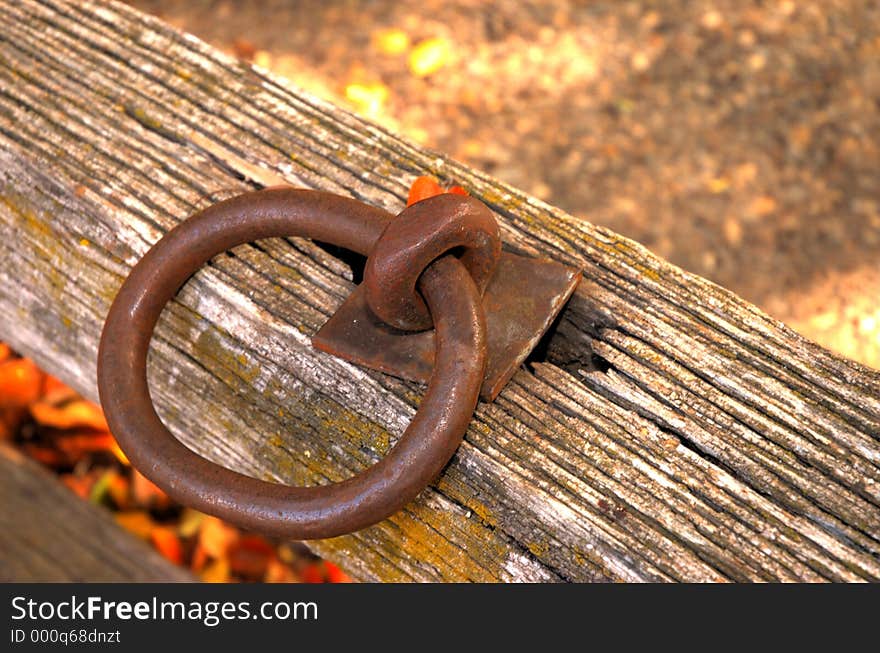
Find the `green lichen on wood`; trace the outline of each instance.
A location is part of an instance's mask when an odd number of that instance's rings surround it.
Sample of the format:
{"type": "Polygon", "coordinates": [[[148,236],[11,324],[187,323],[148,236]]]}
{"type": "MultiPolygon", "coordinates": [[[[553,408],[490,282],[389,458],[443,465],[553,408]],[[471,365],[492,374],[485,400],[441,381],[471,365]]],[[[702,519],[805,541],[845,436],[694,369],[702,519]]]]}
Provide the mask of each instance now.
{"type": "Polygon", "coordinates": [[[261,374],[261,366],[250,361],[247,354],[241,350],[236,351],[228,341],[220,335],[216,329],[211,327],[203,329],[196,339],[193,347],[195,355],[206,364],[211,366],[212,371],[227,383],[230,387],[238,389],[246,389],[252,386],[254,382],[261,374]]]}

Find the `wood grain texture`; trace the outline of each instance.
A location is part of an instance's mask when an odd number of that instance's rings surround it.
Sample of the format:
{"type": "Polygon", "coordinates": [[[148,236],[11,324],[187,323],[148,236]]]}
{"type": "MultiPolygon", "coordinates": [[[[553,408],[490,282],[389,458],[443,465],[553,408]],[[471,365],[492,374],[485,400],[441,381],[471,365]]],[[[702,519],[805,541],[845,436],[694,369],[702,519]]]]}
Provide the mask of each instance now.
{"type": "MultiPolygon", "coordinates": [[[[727,291],[662,261],[631,240],[569,216],[492,178],[416,146],[126,7],[110,2],[78,3],[0,0],[0,268],[0,336],[93,398],[96,351],[103,317],[128,268],[169,228],[208,202],[242,190],[283,183],[346,194],[396,212],[414,175],[429,174],[462,184],[497,212],[507,249],[522,254],[541,254],[582,266],[585,277],[541,355],[520,371],[494,404],[480,404],[463,445],[439,481],[405,510],[373,528],[309,545],[362,580],[581,581],[880,580],[880,374],[826,352],[727,291]]],[[[312,243],[293,238],[258,242],[217,258],[191,280],[165,312],[153,340],[149,379],[160,415],[184,443],[207,457],[254,476],[291,484],[321,483],[348,476],[387,453],[415,410],[422,388],[349,365],[311,349],[309,339],[353,287],[350,267],[312,243]]]]}
{"type": "Polygon", "coordinates": [[[0,444],[0,495],[3,499],[3,508],[0,512],[0,582],[56,582],[79,581],[124,582],[184,582],[195,580],[188,573],[162,558],[149,545],[122,529],[106,511],[81,500],[51,474],[10,447],[0,444]]]}

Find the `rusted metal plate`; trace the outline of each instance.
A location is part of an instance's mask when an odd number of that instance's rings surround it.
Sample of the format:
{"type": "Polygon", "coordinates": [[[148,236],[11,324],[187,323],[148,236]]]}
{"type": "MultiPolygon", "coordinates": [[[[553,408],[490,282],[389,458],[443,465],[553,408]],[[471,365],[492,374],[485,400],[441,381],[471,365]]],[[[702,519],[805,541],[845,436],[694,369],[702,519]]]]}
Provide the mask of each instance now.
{"type": "MultiPolygon", "coordinates": [[[[481,389],[481,398],[486,401],[494,400],[549,327],[575,288],[580,278],[578,270],[547,259],[526,258],[503,251],[495,272],[488,284],[482,299],[487,328],[488,354],[487,370],[481,389]]],[[[359,286],[312,339],[313,345],[319,349],[366,367],[379,370],[397,377],[424,382],[428,381],[434,365],[434,331],[408,332],[397,330],[383,323],[367,306],[364,288],[359,286]]]]}

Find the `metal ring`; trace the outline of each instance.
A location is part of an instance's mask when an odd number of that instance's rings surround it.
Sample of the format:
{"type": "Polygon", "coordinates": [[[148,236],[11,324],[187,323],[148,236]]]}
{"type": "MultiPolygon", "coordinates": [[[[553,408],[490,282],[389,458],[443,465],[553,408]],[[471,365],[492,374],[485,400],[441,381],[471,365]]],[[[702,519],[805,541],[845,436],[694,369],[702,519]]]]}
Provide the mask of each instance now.
{"type": "Polygon", "coordinates": [[[461,248],[460,259],[470,274],[481,295],[492,276],[501,253],[501,245],[498,225],[488,207],[475,198],[452,194],[442,194],[421,201],[407,208],[391,221],[371,252],[364,271],[365,296],[370,309],[384,322],[398,329],[409,331],[418,331],[430,328],[432,323],[429,311],[417,290],[418,277],[432,261],[451,250],[461,248]]]}
{"type": "Polygon", "coordinates": [[[177,440],[158,418],[149,393],[146,362],[152,332],[165,305],[193,273],[215,255],[243,243],[270,237],[300,235],[363,253],[370,252],[392,216],[383,211],[354,200],[327,193],[286,188],[249,193],[218,203],[184,221],[155,244],[131,271],[111,306],[103,331],[98,356],[98,389],[110,429],[135,467],[176,500],[249,529],[296,539],[326,538],[358,530],[386,518],[409,502],[440,473],[459,445],[475,408],[486,362],[485,325],[478,290],[462,264],[450,255],[435,261],[420,277],[419,286],[436,326],[436,366],[416,415],[393,449],[381,461],[345,481],[314,487],[292,487],[259,480],[227,469],[196,454],[177,440]]]}

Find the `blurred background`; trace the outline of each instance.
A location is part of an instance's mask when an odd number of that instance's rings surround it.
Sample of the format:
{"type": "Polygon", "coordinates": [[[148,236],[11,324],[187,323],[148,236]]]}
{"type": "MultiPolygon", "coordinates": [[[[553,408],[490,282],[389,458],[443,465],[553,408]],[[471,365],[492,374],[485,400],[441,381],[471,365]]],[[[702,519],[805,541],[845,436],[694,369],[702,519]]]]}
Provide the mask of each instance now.
{"type": "MultiPolygon", "coordinates": [[[[133,6],[154,14],[236,56],[285,76],[295,85],[496,176],[574,214],[639,241],[664,258],[735,291],[811,339],[866,366],[880,367],[880,3],[851,1],[585,2],[522,2],[436,1],[128,0],[133,6]]],[[[304,547],[262,538],[176,504],[130,466],[109,433],[99,409],[0,343],[0,436],[56,471],[66,485],[86,499],[114,510],[118,523],[206,581],[345,581],[344,571],[311,555],[304,547]]]]}
{"type": "Polygon", "coordinates": [[[504,2],[413,0],[340,1],[244,0],[129,0],[132,4],[235,55],[284,75],[296,85],[494,175],[576,215],[633,238],[674,263],[724,285],[825,347],[880,369],[880,6],[877,2],[833,0],[606,2],[504,2]]]}

